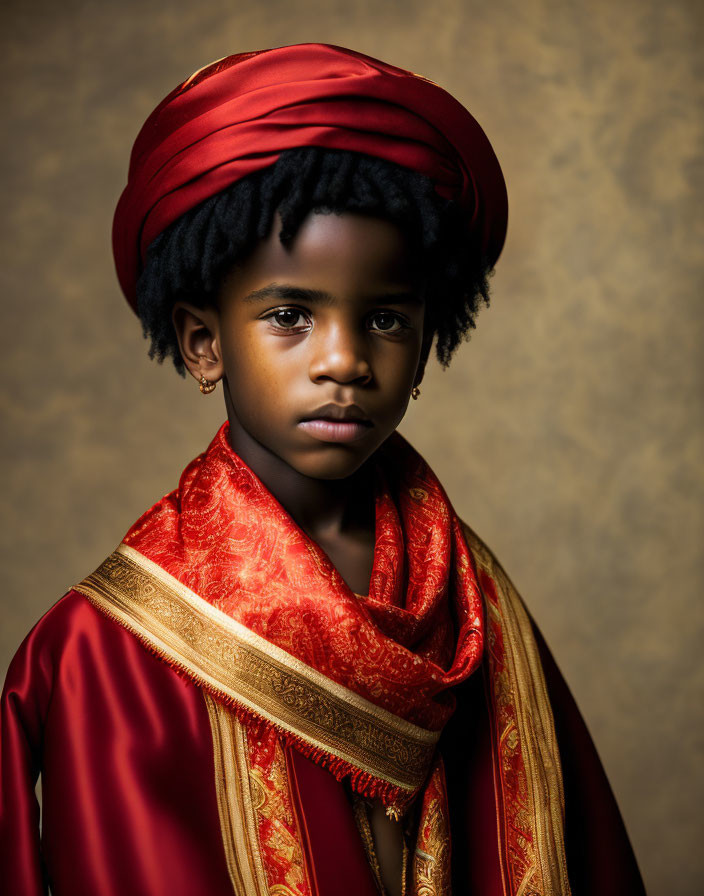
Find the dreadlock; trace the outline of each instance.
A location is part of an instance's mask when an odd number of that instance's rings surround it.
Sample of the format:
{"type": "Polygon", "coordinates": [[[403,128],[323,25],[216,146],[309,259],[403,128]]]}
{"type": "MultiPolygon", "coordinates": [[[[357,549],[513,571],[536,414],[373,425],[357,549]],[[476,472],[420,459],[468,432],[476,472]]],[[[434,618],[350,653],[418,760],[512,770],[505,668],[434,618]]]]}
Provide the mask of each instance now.
{"type": "Polygon", "coordinates": [[[180,299],[202,307],[215,304],[222,280],[235,263],[270,233],[274,215],[278,210],[282,223],[279,238],[285,246],[293,240],[306,215],[312,211],[365,213],[387,219],[402,229],[417,247],[428,279],[426,298],[426,326],[436,338],[436,355],[444,368],[460,342],[468,337],[481,303],[489,304],[488,267],[468,238],[460,206],[438,196],[429,177],[377,158],[353,152],[307,147],[283,151],[276,163],[233,184],[177,219],[148,248],[145,265],[137,283],[137,308],[145,337],[151,340],[149,355],[161,362],[169,356],[181,376],[185,371],[171,319],[173,304],[180,299]]]}

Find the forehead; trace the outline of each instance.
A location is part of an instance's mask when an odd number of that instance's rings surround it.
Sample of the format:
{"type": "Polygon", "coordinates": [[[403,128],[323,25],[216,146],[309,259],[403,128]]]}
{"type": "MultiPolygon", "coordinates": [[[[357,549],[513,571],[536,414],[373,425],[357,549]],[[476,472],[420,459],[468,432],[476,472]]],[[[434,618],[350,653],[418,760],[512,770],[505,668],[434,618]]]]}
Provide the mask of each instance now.
{"type": "Polygon", "coordinates": [[[414,288],[419,280],[418,253],[414,251],[412,241],[399,227],[385,219],[372,216],[352,213],[332,214],[311,211],[304,220],[292,241],[284,246],[279,238],[281,219],[276,215],[268,238],[259,242],[251,254],[235,267],[226,281],[229,288],[235,287],[238,293],[253,291],[270,282],[291,283],[352,296],[362,296],[395,287],[414,288]]]}

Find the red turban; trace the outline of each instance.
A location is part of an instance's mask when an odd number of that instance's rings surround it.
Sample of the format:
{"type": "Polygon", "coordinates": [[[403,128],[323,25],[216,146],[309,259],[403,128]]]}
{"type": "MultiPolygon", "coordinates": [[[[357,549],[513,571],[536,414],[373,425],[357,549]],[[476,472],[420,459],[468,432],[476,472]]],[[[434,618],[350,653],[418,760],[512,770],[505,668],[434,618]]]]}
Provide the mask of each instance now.
{"type": "Polygon", "coordinates": [[[507,225],[507,196],[501,169],[487,137],[470,113],[445,90],[423,77],[345,48],[321,44],[303,44],[229,56],[200,70],[174,90],[153,111],[139,133],[131,155],[128,182],[119,201],[113,222],[113,247],[119,282],[131,306],[136,305],[136,282],[149,244],[181,215],[247,175],[273,164],[284,149],[311,146],[362,152],[430,176],[439,195],[458,201],[466,211],[470,233],[493,266],[502,249],[507,225]]]}

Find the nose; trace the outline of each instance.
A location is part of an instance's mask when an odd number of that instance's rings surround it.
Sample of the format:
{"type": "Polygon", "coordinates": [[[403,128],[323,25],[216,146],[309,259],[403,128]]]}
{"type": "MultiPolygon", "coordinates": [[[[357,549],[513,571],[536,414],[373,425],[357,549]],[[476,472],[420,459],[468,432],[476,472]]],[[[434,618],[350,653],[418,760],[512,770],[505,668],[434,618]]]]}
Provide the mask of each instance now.
{"type": "Polygon", "coordinates": [[[320,382],[328,379],[340,383],[357,383],[363,386],[372,380],[372,370],[368,354],[368,347],[366,339],[352,327],[337,323],[328,327],[320,327],[310,341],[312,352],[309,370],[311,381],[320,382]]]}

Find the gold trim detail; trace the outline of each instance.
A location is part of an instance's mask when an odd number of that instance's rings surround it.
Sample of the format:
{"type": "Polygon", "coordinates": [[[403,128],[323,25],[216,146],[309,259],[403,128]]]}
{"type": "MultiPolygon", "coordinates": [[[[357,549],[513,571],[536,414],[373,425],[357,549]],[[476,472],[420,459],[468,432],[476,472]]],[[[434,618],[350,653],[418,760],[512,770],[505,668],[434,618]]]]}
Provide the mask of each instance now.
{"type": "Polygon", "coordinates": [[[187,673],[196,682],[320,750],[396,787],[412,792],[421,787],[441,732],[423,729],[379,707],[329,678],[262,638],[198,596],[156,564],[123,543],[96,570],[74,588],[150,646],[159,656],[187,673]]]}
{"type": "Polygon", "coordinates": [[[495,582],[498,605],[485,598],[486,611],[495,619],[502,630],[508,689],[502,688],[502,699],[511,699],[517,725],[509,731],[499,733],[499,751],[505,739],[510,750],[520,750],[525,770],[527,804],[521,807],[521,818],[532,835],[532,843],[524,841],[525,850],[534,855],[521,880],[514,881],[515,893],[539,896],[571,896],[567,872],[564,837],[564,794],[561,767],[553,717],[541,661],[529,617],[521,598],[503,569],[488,548],[467,525],[463,524],[466,538],[476,563],[495,582]]]}
{"type": "Polygon", "coordinates": [[[213,743],[216,793],[223,841],[229,874],[236,896],[269,896],[257,832],[255,810],[252,799],[247,758],[247,735],[244,727],[233,714],[212,698],[207,692],[203,691],[210,721],[213,743]]]}

